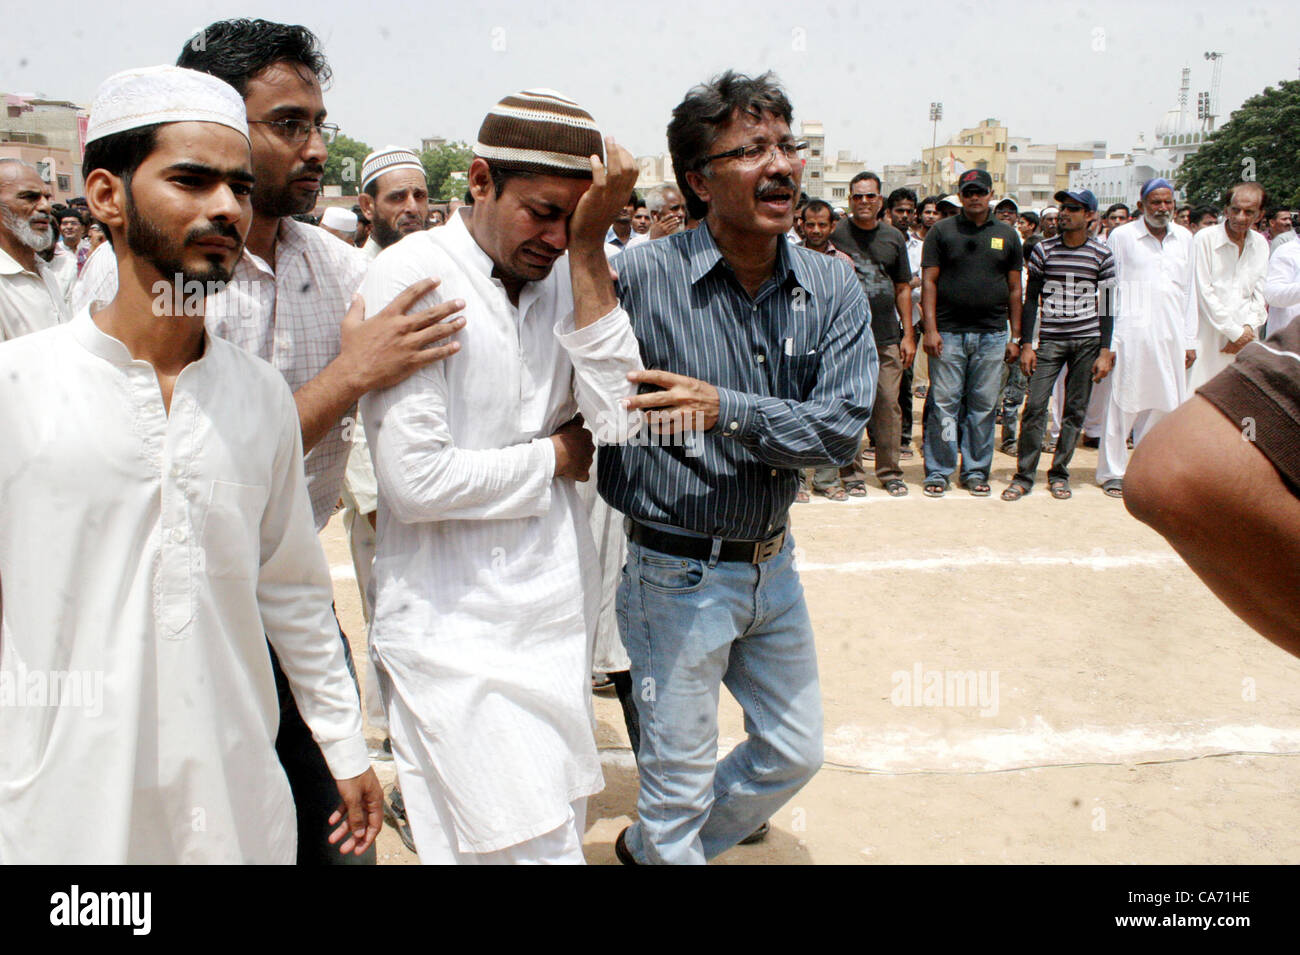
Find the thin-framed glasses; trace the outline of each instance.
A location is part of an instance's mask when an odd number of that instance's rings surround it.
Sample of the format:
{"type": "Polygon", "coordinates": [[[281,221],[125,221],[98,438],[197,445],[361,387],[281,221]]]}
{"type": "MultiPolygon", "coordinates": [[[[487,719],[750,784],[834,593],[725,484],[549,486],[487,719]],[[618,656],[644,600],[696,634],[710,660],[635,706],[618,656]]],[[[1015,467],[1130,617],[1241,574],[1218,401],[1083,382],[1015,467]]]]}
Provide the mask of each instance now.
{"type": "Polygon", "coordinates": [[[779,153],[790,162],[806,160],[809,144],[804,141],[786,141],[770,145],[764,144],[750,144],[706,157],[704,163],[727,159],[737,159],[740,165],[753,167],[768,162],[774,153],[779,153]]]}
{"type": "Polygon", "coordinates": [[[278,133],[290,143],[298,144],[307,140],[312,130],[317,130],[324,144],[328,145],[334,141],[339,131],[339,125],[331,123],[312,123],[308,121],[299,119],[282,119],[274,121],[262,121],[248,120],[249,124],[267,125],[275,128],[278,133]]]}

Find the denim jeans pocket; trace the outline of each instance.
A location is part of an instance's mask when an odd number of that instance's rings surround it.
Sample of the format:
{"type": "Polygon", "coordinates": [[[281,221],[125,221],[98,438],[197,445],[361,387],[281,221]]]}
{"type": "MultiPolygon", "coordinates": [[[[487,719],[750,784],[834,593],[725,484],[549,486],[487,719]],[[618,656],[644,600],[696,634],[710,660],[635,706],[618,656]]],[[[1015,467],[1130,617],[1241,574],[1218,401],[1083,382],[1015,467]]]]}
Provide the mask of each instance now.
{"type": "Polygon", "coordinates": [[[683,594],[695,592],[703,586],[708,576],[708,566],[703,560],[663,555],[642,554],[637,565],[641,584],[652,590],[669,594],[683,594]]]}

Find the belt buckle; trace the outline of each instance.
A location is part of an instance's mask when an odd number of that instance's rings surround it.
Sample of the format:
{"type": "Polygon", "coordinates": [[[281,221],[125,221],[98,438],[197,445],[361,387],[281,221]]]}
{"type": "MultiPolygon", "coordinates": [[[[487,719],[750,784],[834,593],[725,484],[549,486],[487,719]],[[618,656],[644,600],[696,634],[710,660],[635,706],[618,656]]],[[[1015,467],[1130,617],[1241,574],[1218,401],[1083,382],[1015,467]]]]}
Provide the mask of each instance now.
{"type": "Polygon", "coordinates": [[[756,542],[751,563],[759,564],[764,563],[779,554],[783,546],[786,533],[784,528],[780,533],[764,541],[756,542]]]}

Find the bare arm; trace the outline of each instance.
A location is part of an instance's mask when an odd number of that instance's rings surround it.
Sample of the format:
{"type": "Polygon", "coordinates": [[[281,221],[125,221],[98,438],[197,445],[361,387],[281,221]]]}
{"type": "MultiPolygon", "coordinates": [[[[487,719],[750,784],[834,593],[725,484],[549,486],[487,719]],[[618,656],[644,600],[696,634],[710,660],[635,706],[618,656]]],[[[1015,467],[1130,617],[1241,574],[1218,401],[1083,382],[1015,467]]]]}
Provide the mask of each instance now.
{"type": "Polygon", "coordinates": [[[900,360],[904,368],[910,367],[915,357],[916,351],[916,343],[912,317],[911,284],[907,283],[900,283],[896,282],[894,286],[895,290],[895,305],[902,327],[902,338],[900,344],[900,360]]]}
{"type": "Polygon", "coordinates": [[[942,351],[942,342],[937,329],[937,279],[939,272],[939,267],[925,267],[922,271],[922,290],[921,303],[923,327],[923,347],[927,355],[934,357],[940,356],[942,351]]]}
{"type": "Polygon", "coordinates": [[[569,224],[569,260],[574,306],[574,327],[582,330],[613,311],[618,305],[604,248],[604,239],[615,215],[623,207],[635,184],[639,171],[631,154],[608,136],[606,140],[607,168],[597,156],[592,156],[593,184],[581,198],[569,224]]]}
{"type": "Polygon", "coordinates": [[[1124,479],[1124,502],[1131,514],[1163,535],[1190,567],[1235,614],[1267,638],[1294,655],[1300,656],[1300,620],[1296,616],[1294,596],[1300,588],[1300,501],[1253,442],[1244,439],[1240,427],[1197,394],[1153,429],[1135,450],[1124,479]]]}

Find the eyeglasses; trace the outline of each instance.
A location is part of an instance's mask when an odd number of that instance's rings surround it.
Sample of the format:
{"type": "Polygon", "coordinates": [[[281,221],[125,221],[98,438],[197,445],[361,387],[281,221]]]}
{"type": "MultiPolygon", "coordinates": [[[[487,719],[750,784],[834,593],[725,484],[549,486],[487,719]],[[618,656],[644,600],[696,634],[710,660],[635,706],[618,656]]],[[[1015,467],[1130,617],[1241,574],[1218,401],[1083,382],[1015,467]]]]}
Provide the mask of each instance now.
{"type": "Polygon", "coordinates": [[[850,199],[862,201],[870,199],[880,199],[882,194],[876,193],[854,193],[850,195],[850,199]]]}
{"type": "Polygon", "coordinates": [[[289,142],[295,144],[305,142],[314,128],[319,134],[324,144],[328,145],[334,141],[339,131],[339,125],[330,123],[313,123],[299,119],[284,119],[273,121],[262,121],[248,120],[249,124],[267,125],[275,128],[279,135],[289,142]]]}
{"type": "Polygon", "coordinates": [[[793,161],[806,159],[809,143],[787,141],[771,145],[759,144],[751,144],[706,157],[703,163],[735,158],[744,166],[756,166],[767,163],[775,153],[780,153],[786,160],[793,161]]]}

